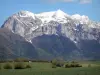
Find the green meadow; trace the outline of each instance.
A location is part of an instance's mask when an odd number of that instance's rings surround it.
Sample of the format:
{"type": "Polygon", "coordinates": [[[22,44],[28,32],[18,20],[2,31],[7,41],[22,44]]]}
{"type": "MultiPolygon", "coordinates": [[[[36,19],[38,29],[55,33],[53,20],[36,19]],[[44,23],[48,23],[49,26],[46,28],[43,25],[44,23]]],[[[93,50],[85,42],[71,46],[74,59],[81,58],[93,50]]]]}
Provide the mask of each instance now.
{"type": "MultiPolygon", "coordinates": [[[[29,64],[33,67],[32,68],[22,69],[13,69],[15,68],[11,69],[4,69],[3,67],[5,63],[1,63],[0,75],[100,75],[100,62],[98,61],[95,61],[91,62],[80,62],[82,65],[82,67],[72,68],[66,68],[62,67],[52,68],[51,64],[52,65],[51,63],[43,62],[32,62],[29,64]],[[89,66],[90,63],[91,66],[89,66]]],[[[23,63],[27,63],[29,62],[25,62],[23,63]]],[[[11,63],[13,64],[12,61],[11,63]]]]}

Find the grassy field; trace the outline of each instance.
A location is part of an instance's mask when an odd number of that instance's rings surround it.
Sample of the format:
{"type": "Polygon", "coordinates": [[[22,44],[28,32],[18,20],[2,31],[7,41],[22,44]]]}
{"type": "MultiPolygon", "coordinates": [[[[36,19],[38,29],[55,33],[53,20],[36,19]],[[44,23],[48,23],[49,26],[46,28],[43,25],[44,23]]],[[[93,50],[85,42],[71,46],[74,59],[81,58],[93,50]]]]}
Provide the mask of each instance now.
{"type": "Polygon", "coordinates": [[[64,67],[53,68],[51,67],[51,63],[47,63],[37,62],[33,62],[32,64],[31,62],[32,68],[28,69],[16,69],[18,70],[12,69],[7,69],[9,70],[4,69],[0,70],[0,75],[100,75],[100,62],[86,62],[84,63],[82,62],[83,67],[77,68],[62,68],[64,67]],[[91,64],[91,67],[88,67],[88,64],[91,64]]]}

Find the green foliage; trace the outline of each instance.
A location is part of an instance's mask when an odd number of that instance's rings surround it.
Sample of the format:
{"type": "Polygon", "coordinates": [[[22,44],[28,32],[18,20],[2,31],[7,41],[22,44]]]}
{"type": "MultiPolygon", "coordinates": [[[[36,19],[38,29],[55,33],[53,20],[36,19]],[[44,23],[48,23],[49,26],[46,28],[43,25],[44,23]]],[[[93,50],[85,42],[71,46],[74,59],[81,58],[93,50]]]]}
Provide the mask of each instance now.
{"type": "Polygon", "coordinates": [[[32,68],[32,67],[30,63],[26,64],[25,62],[16,62],[14,65],[14,69],[21,69],[32,68]]]}
{"type": "Polygon", "coordinates": [[[5,63],[3,67],[5,69],[12,69],[13,68],[12,64],[8,63],[5,63]]]}
{"type": "Polygon", "coordinates": [[[77,63],[75,63],[73,64],[72,62],[71,67],[81,67],[83,66],[77,63]]]}
{"type": "Polygon", "coordinates": [[[83,66],[78,63],[79,62],[72,61],[71,63],[71,67],[81,67],[83,66]]]}
{"type": "Polygon", "coordinates": [[[0,65],[0,71],[2,68],[1,63],[0,65]]]}
{"type": "Polygon", "coordinates": [[[71,64],[67,64],[69,63],[65,64],[65,68],[70,68],[71,66],[71,64]]]}
{"type": "Polygon", "coordinates": [[[57,66],[53,64],[52,63],[52,68],[56,68],[57,66]]]}
{"type": "Polygon", "coordinates": [[[73,61],[70,63],[65,64],[65,68],[77,67],[81,67],[83,66],[78,63],[73,61]]]}
{"type": "Polygon", "coordinates": [[[58,64],[57,63],[57,60],[55,59],[50,62],[54,65],[58,64]]]}
{"type": "Polygon", "coordinates": [[[57,62],[56,66],[59,67],[63,67],[64,65],[65,64],[61,61],[57,61],[57,62]]]}
{"type": "Polygon", "coordinates": [[[26,64],[26,68],[31,68],[33,67],[29,64],[26,64]]]}
{"type": "Polygon", "coordinates": [[[91,64],[88,64],[88,67],[92,67],[91,64]]]}
{"type": "Polygon", "coordinates": [[[52,65],[52,67],[55,67],[53,68],[57,67],[61,67],[65,64],[61,61],[59,61],[55,59],[51,61],[52,65]]]}
{"type": "Polygon", "coordinates": [[[25,69],[26,68],[26,64],[22,62],[18,62],[14,64],[14,69],[25,69]]]}
{"type": "Polygon", "coordinates": [[[56,68],[57,66],[56,67],[57,63],[57,60],[55,59],[51,61],[52,65],[52,68],[56,68]]]}

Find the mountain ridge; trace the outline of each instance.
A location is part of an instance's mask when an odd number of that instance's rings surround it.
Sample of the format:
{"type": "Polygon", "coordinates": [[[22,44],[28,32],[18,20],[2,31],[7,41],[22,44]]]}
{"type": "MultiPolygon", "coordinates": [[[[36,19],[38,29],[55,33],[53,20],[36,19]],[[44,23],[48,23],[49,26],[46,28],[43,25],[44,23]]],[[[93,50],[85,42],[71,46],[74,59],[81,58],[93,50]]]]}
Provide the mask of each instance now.
{"type": "MultiPolygon", "coordinates": [[[[37,28],[39,28],[39,26],[41,27],[41,26],[44,26],[47,25],[47,23],[51,22],[51,21],[54,21],[62,24],[69,23],[69,21],[71,21],[72,20],[74,22],[74,25],[79,25],[79,24],[89,24],[90,27],[95,28],[99,27],[99,25],[97,26],[97,24],[95,24],[95,22],[92,22],[90,20],[87,20],[87,19],[89,19],[88,17],[83,15],[83,16],[81,16],[77,14],[77,15],[72,15],[72,16],[70,16],[66,14],[67,18],[66,17],[65,18],[63,17],[63,18],[57,17],[58,19],[55,18],[52,18],[52,17],[57,12],[59,16],[59,12],[60,14],[64,14],[65,15],[65,13],[62,11],[61,10],[53,11],[53,12],[44,12],[44,13],[40,13],[40,14],[34,14],[32,12],[29,12],[29,11],[21,11],[21,12],[18,12],[18,14],[15,14],[12,16],[15,20],[18,20],[20,23],[22,23],[22,24],[27,26],[27,25],[35,25],[35,26],[32,26],[32,28],[30,29],[30,32],[35,31],[37,28]],[[20,18],[29,18],[30,20],[33,20],[32,22],[29,23],[25,23],[24,22],[20,20],[20,18]],[[78,15],[78,20],[76,19],[78,15]],[[38,23],[35,23],[36,21],[38,21],[38,23]],[[50,14],[53,13],[52,15],[48,15],[50,14]],[[80,19],[84,20],[83,22],[80,19]],[[86,20],[84,20],[84,18],[86,18],[86,20]],[[35,22],[33,23],[34,20],[35,22]],[[24,15],[24,17],[22,17],[24,15]],[[46,18],[44,16],[46,16],[46,18]],[[84,21],[86,21],[85,23],[84,21]],[[38,24],[37,26],[36,24],[38,24]],[[30,23],[33,23],[33,24],[30,23]],[[46,14],[48,14],[46,15],[46,14]],[[41,17],[43,17],[41,18],[41,17]],[[22,16],[21,15],[22,15],[22,16]],[[76,16],[76,17],[75,17],[76,16]],[[82,19],[83,18],[83,19],[82,19]],[[34,24],[35,23],[35,24],[34,24]],[[95,25],[94,25],[95,24],[95,25]],[[95,26],[96,25],[96,26],[95,26]]],[[[23,28],[21,32],[25,32],[23,31],[23,28]]],[[[10,28],[10,30],[13,30],[10,28]]],[[[20,35],[23,36],[23,34],[20,35]]],[[[2,27],[4,26],[4,25],[2,27]]],[[[61,16],[62,16],[62,15],[61,16]]],[[[9,20],[9,19],[8,19],[9,20]]],[[[99,23],[98,23],[99,24],[99,23]]],[[[9,28],[8,28],[9,29],[9,28]]],[[[13,31],[12,32],[13,32],[13,31]]]]}
{"type": "Polygon", "coordinates": [[[28,11],[24,11],[18,12],[19,13],[13,15],[6,20],[2,26],[2,28],[6,28],[12,32],[14,34],[15,34],[19,35],[25,39],[25,41],[29,42],[30,43],[34,46],[37,52],[38,56],[40,56],[40,59],[44,59],[42,58],[48,59],[55,58],[59,57],[65,59],[99,59],[100,55],[97,53],[100,53],[100,24],[99,22],[97,23],[93,21],[92,21],[87,17],[89,16],[80,16],[79,14],[73,15],[71,16],[67,14],[60,10],[56,10],[58,11],[48,12],[46,12],[38,14],[35,14],[28,11]],[[95,56],[91,56],[94,54],[95,54],[95,56]],[[48,45],[47,47],[44,45],[48,45]],[[72,45],[72,49],[71,47],[70,45],[72,45]],[[94,50],[95,49],[97,50],[94,50]],[[43,53],[40,53],[41,52],[43,53]],[[45,58],[46,57],[48,58],[45,58]]]}

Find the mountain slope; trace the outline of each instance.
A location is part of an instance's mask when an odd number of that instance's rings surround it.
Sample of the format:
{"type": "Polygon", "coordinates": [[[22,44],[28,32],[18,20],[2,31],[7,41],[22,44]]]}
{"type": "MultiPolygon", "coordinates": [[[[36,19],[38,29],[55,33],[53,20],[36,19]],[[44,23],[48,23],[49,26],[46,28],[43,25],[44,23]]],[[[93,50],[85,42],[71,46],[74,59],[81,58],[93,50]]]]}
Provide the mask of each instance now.
{"type": "Polygon", "coordinates": [[[29,42],[25,41],[26,40],[22,37],[18,35],[13,33],[7,29],[5,28],[1,28],[0,31],[0,59],[3,60],[11,58],[10,59],[21,57],[30,58],[31,60],[31,58],[35,59],[39,56],[37,56],[37,51],[36,53],[35,49],[29,42]]]}
{"type": "MultiPolygon", "coordinates": [[[[50,59],[57,58],[61,58],[61,57],[65,59],[69,59],[71,58],[67,58],[70,56],[71,52],[75,51],[76,49],[77,51],[77,48],[75,44],[68,38],[62,36],[52,35],[41,35],[43,36],[39,36],[37,37],[32,39],[32,43],[36,48],[43,49],[45,52],[49,54],[49,56],[48,57],[46,56],[45,55],[46,58],[52,58],[50,59]]],[[[81,57],[82,56],[78,57],[81,58],[81,57]]],[[[42,57],[43,59],[44,56],[42,57]]],[[[75,55],[77,55],[76,53],[75,55]]],[[[77,57],[76,58],[77,60],[77,57]]]]}
{"type": "Polygon", "coordinates": [[[55,11],[47,12],[46,12],[38,14],[35,14],[31,12],[27,11],[21,11],[13,15],[6,20],[2,26],[2,28],[6,28],[11,31],[15,34],[22,36],[25,40],[31,43],[37,50],[36,50],[40,59],[50,59],[58,57],[60,58],[69,59],[96,59],[100,58],[100,54],[99,56],[100,50],[100,46],[99,48],[100,42],[100,23],[99,23],[92,21],[86,16],[85,15],[81,16],[78,14],[73,15],[69,15],[60,10],[55,11]]]}

